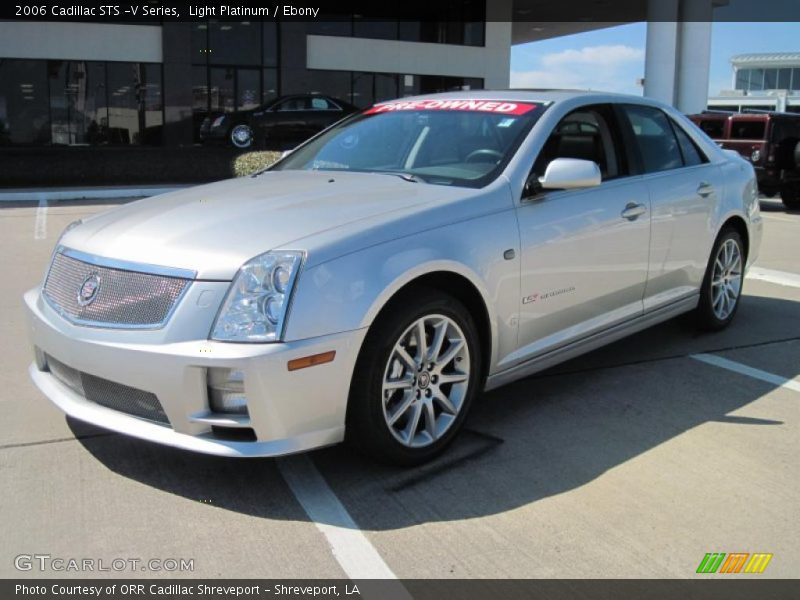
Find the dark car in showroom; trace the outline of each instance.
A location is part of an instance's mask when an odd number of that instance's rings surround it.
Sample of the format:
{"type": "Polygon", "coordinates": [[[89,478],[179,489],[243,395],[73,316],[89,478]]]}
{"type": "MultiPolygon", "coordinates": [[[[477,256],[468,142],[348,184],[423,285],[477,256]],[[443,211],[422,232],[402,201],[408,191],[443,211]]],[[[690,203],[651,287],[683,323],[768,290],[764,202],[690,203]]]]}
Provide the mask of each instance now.
{"type": "Polygon", "coordinates": [[[701,114],[691,115],[690,119],[723,148],[733,150],[752,163],[757,174],[759,190],[765,195],[771,197],[779,193],[784,204],[789,209],[800,209],[800,114],[769,111],[734,113],[720,113],[709,111],[701,114]]]}
{"type": "Polygon", "coordinates": [[[242,148],[268,145],[278,147],[297,144],[309,138],[323,129],[358,110],[355,106],[336,98],[319,94],[282,96],[254,109],[236,112],[212,114],[205,118],[200,127],[200,140],[204,142],[220,142],[242,148]]]}

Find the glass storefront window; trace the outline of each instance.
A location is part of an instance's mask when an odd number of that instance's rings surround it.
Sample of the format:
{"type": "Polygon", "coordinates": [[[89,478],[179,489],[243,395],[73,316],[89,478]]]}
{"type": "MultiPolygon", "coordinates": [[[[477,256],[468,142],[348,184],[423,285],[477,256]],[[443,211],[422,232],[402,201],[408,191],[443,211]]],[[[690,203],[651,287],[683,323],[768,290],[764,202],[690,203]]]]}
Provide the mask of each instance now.
{"type": "Polygon", "coordinates": [[[790,89],[790,85],[792,70],[787,68],[782,68],[778,70],[777,84],[777,88],[780,89],[786,90],[790,89]]]}
{"type": "Polygon", "coordinates": [[[155,145],[160,144],[163,118],[161,90],[161,66],[156,64],[126,63],[108,63],[107,69],[109,97],[107,143],[120,145],[139,144],[155,145]]]}
{"type": "Polygon", "coordinates": [[[208,24],[209,40],[209,63],[213,65],[261,65],[261,30],[260,23],[256,21],[218,21],[210,20],[208,24]]]}
{"type": "Polygon", "coordinates": [[[764,69],[750,69],[750,78],[749,85],[748,89],[754,91],[760,91],[764,89],[764,69]]]}
{"type": "Polygon", "coordinates": [[[50,94],[51,120],[51,140],[54,145],[85,145],[106,143],[108,139],[108,111],[105,67],[105,63],[99,62],[71,61],[49,61],[48,65],[50,94]]]}
{"type": "Polygon", "coordinates": [[[263,70],[262,104],[264,104],[278,96],[278,78],[277,69],[268,68],[263,70]]]}
{"type": "Polygon", "coordinates": [[[238,69],[237,78],[237,110],[248,110],[256,108],[261,104],[261,95],[260,91],[261,81],[260,82],[261,75],[258,69],[238,69]]]}
{"type": "Polygon", "coordinates": [[[215,67],[210,69],[209,91],[210,107],[210,112],[233,112],[236,106],[235,85],[235,69],[230,67],[223,68],[215,67]]]}
{"type": "Polygon", "coordinates": [[[46,63],[44,61],[0,59],[0,146],[14,144],[43,144],[50,142],[49,100],[46,63]]]}
{"type": "Polygon", "coordinates": [[[793,68],[792,71],[791,90],[795,91],[800,90],[800,68],[793,68]]]}
{"type": "Polygon", "coordinates": [[[398,38],[398,21],[384,21],[359,18],[355,18],[353,24],[353,36],[361,38],[382,39],[394,40],[398,38]]]}
{"type": "Polygon", "coordinates": [[[736,72],[735,89],[740,90],[747,90],[749,85],[750,69],[738,69],[736,72]]]}
{"type": "Polygon", "coordinates": [[[764,90],[772,90],[777,88],[777,69],[768,68],[764,70],[764,90]]]}
{"type": "Polygon", "coordinates": [[[264,21],[263,26],[263,66],[268,67],[278,67],[278,50],[279,46],[278,31],[278,26],[276,22],[272,21],[264,21]]]}

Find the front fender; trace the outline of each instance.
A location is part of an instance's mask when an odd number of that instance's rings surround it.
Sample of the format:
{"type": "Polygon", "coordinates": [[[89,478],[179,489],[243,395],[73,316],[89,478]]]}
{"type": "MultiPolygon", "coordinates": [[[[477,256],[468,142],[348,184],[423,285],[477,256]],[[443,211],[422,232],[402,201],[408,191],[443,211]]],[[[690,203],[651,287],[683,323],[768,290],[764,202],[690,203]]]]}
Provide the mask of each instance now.
{"type": "Polygon", "coordinates": [[[517,326],[515,317],[518,310],[519,294],[519,260],[505,260],[502,253],[513,248],[519,256],[519,241],[515,215],[511,209],[463,222],[397,239],[348,254],[305,270],[299,277],[290,309],[285,338],[290,341],[369,327],[385,304],[404,286],[423,275],[442,271],[457,274],[469,281],[479,291],[489,317],[492,344],[490,365],[495,365],[499,355],[512,351],[516,344],[517,326]]]}

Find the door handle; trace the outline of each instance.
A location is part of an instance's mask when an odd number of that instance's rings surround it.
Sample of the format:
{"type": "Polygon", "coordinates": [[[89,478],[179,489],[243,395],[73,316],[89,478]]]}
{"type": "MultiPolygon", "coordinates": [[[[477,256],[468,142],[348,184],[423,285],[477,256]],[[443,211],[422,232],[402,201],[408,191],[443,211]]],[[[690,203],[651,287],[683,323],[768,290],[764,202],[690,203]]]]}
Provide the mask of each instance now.
{"type": "Polygon", "coordinates": [[[630,221],[633,221],[646,212],[646,208],[644,204],[629,202],[625,207],[621,213],[622,217],[630,221]]]}
{"type": "Polygon", "coordinates": [[[698,186],[697,190],[697,194],[702,197],[706,197],[715,192],[713,186],[706,182],[701,182],[698,186]]]}

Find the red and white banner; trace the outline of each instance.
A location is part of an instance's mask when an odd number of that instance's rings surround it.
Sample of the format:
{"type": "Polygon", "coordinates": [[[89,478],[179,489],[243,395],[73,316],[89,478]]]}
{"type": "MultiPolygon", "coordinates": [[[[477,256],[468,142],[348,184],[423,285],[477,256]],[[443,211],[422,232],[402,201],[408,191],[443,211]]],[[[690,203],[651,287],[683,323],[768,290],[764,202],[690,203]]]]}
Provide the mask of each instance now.
{"type": "Polygon", "coordinates": [[[364,114],[372,114],[399,111],[430,110],[473,111],[478,111],[512,115],[523,115],[536,108],[537,104],[515,102],[468,99],[428,99],[430,100],[407,101],[397,101],[379,104],[373,106],[365,111],[364,114]]]}

